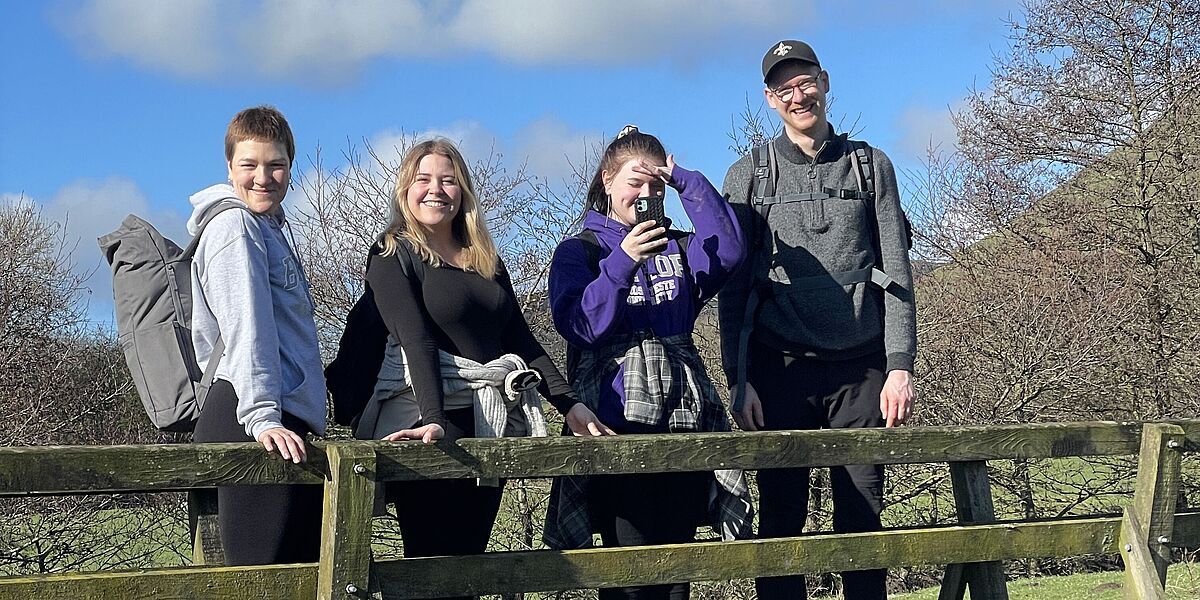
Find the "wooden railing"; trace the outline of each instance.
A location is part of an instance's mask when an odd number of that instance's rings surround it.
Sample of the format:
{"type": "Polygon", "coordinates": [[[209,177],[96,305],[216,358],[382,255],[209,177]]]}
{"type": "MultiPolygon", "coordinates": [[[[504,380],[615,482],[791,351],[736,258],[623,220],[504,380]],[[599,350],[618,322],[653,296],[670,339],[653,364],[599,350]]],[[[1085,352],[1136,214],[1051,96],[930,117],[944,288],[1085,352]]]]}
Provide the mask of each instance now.
{"type": "Polygon", "coordinates": [[[249,444],[0,448],[0,496],[190,490],[228,484],[251,485],[284,483],[324,485],[325,496],[320,563],[256,567],[195,566],[123,572],[75,573],[0,578],[0,598],[118,599],[159,597],[182,598],[338,599],[365,598],[378,589],[388,598],[424,598],[728,579],[902,566],[948,565],[940,598],[961,598],[969,587],[972,600],[1007,598],[1001,560],[1119,553],[1125,562],[1127,598],[1161,598],[1172,547],[1200,547],[1200,513],[1176,512],[1182,452],[1200,450],[1200,421],[1143,424],[1104,422],[975,427],[946,427],[536,439],[462,440],[458,443],[330,442],[310,447],[308,463],[296,466],[249,444]],[[804,467],[874,464],[949,463],[960,525],[854,534],[814,534],[790,538],[566,551],[496,552],[481,555],[372,561],[370,551],[372,498],[379,482],[437,478],[524,478],[584,474],[804,467]],[[1123,514],[1031,521],[995,522],[986,460],[1139,455],[1135,498],[1123,514]]]}

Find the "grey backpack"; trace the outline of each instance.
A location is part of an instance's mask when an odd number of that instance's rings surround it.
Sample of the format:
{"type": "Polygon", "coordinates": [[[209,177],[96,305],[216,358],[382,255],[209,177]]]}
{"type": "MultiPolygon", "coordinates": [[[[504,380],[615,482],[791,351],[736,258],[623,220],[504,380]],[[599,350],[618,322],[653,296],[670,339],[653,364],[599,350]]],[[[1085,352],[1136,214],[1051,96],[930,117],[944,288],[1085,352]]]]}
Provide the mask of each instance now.
{"type": "Polygon", "coordinates": [[[164,237],[149,223],[135,215],[128,215],[117,230],[98,239],[98,244],[113,272],[113,289],[119,341],[142,403],[152,423],[163,431],[187,432],[193,429],[224,350],[224,343],[218,338],[205,372],[200,371],[192,343],[191,326],[192,309],[191,262],[205,227],[215,216],[229,209],[247,209],[235,203],[226,202],[212,208],[199,225],[197,233],[185,249],[164,237]]]}

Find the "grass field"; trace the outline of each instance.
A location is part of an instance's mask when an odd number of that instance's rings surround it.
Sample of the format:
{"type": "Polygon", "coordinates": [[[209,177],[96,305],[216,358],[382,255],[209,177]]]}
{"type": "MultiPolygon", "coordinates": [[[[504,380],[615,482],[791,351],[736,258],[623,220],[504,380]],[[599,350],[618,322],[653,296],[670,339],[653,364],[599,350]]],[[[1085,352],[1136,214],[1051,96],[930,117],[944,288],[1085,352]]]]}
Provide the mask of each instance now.
{"type": "MultiPolygon", "coordinates": [[[[1046,577],[1016,580],[1008,582],[1009,600],[1123,600],[1122,572],[1099,572],[1056,577],[1046,577]]],[[[1200,600],[1200,563],[1178,563],[1168,569],[1167,599],[1175,600],[1200,600]]],[[[891,600],[937,600],[939,591],[937,587],[911,593],[891,595],[891,600]]]]}

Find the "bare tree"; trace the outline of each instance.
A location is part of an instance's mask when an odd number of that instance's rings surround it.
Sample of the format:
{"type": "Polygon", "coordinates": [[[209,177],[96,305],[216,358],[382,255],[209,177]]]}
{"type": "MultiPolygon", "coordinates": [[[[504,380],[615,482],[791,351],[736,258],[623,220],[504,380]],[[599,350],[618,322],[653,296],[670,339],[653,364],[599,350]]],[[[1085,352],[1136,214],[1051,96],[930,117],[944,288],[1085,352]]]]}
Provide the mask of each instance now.
{"type": "Polygon", "coordinates": [[[1076,0],[1028,3],[1026,20],[1014,24],[1012,54],[998,62],[990,89],[973,93],[968,111],[956,116],[961,138],[955,155],[931,157],[928,178],[913,185],[923,206],[918,223],[928,256],[949,266],[923,279],[920,286],[924,397],[934,403],[939,420],[973,420],[984,415],[995,421],[1077,418],[1160,417],[1195,413],[1199,348],[1196,333],[1196,217],[1200,202],[1194,183],[1200,140],[1195,113],[1200,55],[1200,14],[1195,1],[1076,0]]]}
{"type": "MultiPolygon", "coordinates": [[[[1196,415],[1200,359],[1196,221],[1200,200],[1196,186],[1200,139],[1196,110],[1200,64],[1200,4],[1194,0],[1041,0],[1026,3],[1024,19],[1012,23],[1011,51],[997,59],[989,88],[972,92],[967,109],[955,116],[960,138],[952,152],[930,152],[924,171],[907,177],[922,259],[941,266],[918,281],[920,422],[930,424],[1026,422],[1052,420],[1145,419],[1196,415]]],[[[1017,461],[992,465],[998,507],[1015,507],[1007,516],[1027,518],[1107,511],[1127,500],[1131,463],[1123,459],[1065,461],[1017,461]]],[[[1070,569],[1071,561],[1027,561],[1029,573],[1070,569]]]]}
{"type": "MultiPolygon", "coordinates": [[[[89,328],[80,295],[84,276],[72,271],[72,248],[66,244],[62,225],[45,219],[32,204],[22,201],[0,205],[0,445],[145,443],[163,441],[142,412],[115,338],[110,332],[89,328]]],[[[179,493],[152,495],[0,500],[0,509],[6,517],[0,523],[0,574],[42,573],[67,570],[129,568],[178,563],[186,556],[186,516],[179,493]]]]}

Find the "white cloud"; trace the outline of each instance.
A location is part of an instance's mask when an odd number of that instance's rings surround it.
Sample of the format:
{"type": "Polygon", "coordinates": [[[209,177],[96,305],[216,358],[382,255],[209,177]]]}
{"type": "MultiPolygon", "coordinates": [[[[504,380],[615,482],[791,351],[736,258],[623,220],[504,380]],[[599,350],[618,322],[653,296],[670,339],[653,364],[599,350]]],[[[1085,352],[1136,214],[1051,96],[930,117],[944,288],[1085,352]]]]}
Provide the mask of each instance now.
{"type": "Polygon", "coordinates": [[[609,64],[636,61],[655,61],[662,57],[688,61],[720,47],[717,39],[732,29],[758,27],[778,21],[778,14],[801,16],[807,7],[796,2],[775,2],[768,0],[743,1],[733,5],[713,0],[661,0],[654,2],[635,0],[612,0],[601,2],[582,0],[530,0],[499,2],[488,0],[466,0],[449,30],[459,42],[518,63],[576,63],[609,64]]]}
{"type": "Polygon", "coordinates": [[[593,152],[594,146],[603,140],[601,132],[574,130],[567,124],[552,116],[544,116],[522,128],[515,136],[515,149],[513,154],[516,159],[524,161],[530,173],[545,180],[553,186],[573,177],[573,169],[583,166],[587,155],[593,152]]]}
{"type": "Polygon", "coordinates": [[[716,0],[613,0],[599,3],[591,0],[465,0],[460,3],[407,0],[228,0],[175,0],[166,3],[137,0],[87,0],[64,18],[64,31],[87,53],[124,58],[142,66],[186,77],[215,77],[236,74],[330,84],[352,80],[367,62],[376,59],[482,54],[521,64],[624,64],[665,59],[685,65],[701,62],[728,41],[788,35],[787,24],[814,18],[813,1],[749,0],[733,4],[716,0]]]}
{"type": "Polygon", "coordinates": [[[426,19],[419,4],[412,0],[358,0],[354,2],[340,2],[336,0],[265,0],[254,9],[246,8],[257,13],[257,18],[242,25],[238,30],[237,42],[251,60],[250,64],[265,75],[281,79],[294,74],[310,80],[334,82],[349,79],[356,75],[358,67],[367,61],[381,56],[419,53],[428,34],[426,19]],[[285,26],[272,25],[272,16],[286,22],[285,26]]]}
{"type": "Polygon", "coordinates": [[[61,24],[65,32],[73,38],[84,53],[124,58],[155,70],[163,70],[189,77],[213,75],[219,71],[227,42],[217,5],[208,0],[173,0],[169,2],[149,2],[141,0],[89,0],[74,13],[64,14],[61,24]]]}
{"type": "Polygon", "coordinates": [[[398,164],[402,158],[402,153],[416,141],[437,137],[449,139],[458,147],[467,161],[472,163],[486,159],[494,153],[503,156],[502,164],[511,170],[525,165],[529,173],[552,183],[557,183],[571,174],[572,164],[579,164],[584,155],[601,136],[599,132],[576,130],[554,116],[546,115],[525,125],[515,133],[511,139],[503,139],[478,121],[460,121],[416,132],[389,130],[380,131],[367,139],[369,145],[384,162],[398,164]]]}
{"type": "Polygon", "coordinates": [[[915,160],[924,159],[931,147],[935,150],[952,151],[957,141],[957,130],[952,119],[953,113],[960,111],[965,105],[965,101],[960,101],[951,106],[936,108],[925,106],[909,106],[897,119],[897,127],[901,136],[898,145],[900,151],[915,160]]]}

